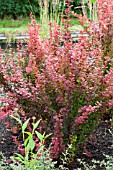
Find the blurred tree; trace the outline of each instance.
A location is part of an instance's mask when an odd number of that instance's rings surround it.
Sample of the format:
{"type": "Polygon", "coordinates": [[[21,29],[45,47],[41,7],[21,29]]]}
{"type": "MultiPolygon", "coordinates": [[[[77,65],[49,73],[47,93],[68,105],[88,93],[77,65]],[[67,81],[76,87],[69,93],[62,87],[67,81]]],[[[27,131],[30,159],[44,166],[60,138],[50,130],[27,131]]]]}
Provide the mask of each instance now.
{"type": "Polygon", "coordinates": [[[39,6],[37,2],[37,0],[0,0],[0,17],[1,19],[8,18],[18,19],[24,17],[29,16],[29,15],[31,12],[35,14],[35,15],[39,15],[39,6]]]}
{"type": "MultiPolygon", "coordinates": [[[[23,17],[29,16],[29,15],[31,12],[36,15],[34,16],[39,16],[40,14],[40,0],[0,0],[0,18],[2,19],[6,18],[8,19],[12,18],[15,19],[19,19],[23,17]]],[[[72,0],[71,2],[72,8],[75,12],[80,13],[82,12],[81,4],[81,0],[72,0]]],[[[63,11],[65,9],[64,6],[64,1],[67,1],[65,0],[58,0],[61,2],[58,5],[60,6],[56,8],[60,9],[59,10],[59,12],[63,11]]],[[[51,1],[52,2],[57,2],[53,0],[47,0],[49,1],[49,6],[50,7],[51,1]]],[[[44,0],[41,0],[41,1],[43,5],[44,0]]],[[[50,13],[51,11],[51,9],[49,8],[50,9],[48,9],[50,13]]]]}

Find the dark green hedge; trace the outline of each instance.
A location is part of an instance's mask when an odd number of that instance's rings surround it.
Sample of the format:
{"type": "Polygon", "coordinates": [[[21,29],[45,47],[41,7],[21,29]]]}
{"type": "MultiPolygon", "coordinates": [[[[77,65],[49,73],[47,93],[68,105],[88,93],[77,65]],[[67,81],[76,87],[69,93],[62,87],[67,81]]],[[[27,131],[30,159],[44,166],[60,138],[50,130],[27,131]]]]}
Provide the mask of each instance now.
{"type": "MultiPolygon", "coordinates": [[[[24,17],[29,16],[29,15],[31,12],[35,14],[35,16],[39,16],[40,11],[39,6],[39,0],[0,0],[0,19],[9,18],[18,19],[24,17]]],[[[81,13],[81,9],[75,9],[77,10],[73,9],[77,6],[80,6],[80,0],[72,0],[71,5],[73,5],[72,9],[76,11],[74,12],[81,13]]],[[[62,2],[62,6],[64,0],[60,0],[62,2]]]]}
{"type": "Polygon", "coordinates": [[[81,0],[73,0],[71,1],[72,9],[72,10],[79,14],[82,13],[81,2],[81,0]],[[79,8],[76,8],[77,7],[79,8]]]}
{"type": "Polygon", "coordinates": [[[39,6],[37,0],[0,0],[0,17],[1,19],[6,18],[10,18],[17,19],[23,17],[30,16],[28,15],[32,12],[36,14],[34,15],[39,15],[39,6]]]}

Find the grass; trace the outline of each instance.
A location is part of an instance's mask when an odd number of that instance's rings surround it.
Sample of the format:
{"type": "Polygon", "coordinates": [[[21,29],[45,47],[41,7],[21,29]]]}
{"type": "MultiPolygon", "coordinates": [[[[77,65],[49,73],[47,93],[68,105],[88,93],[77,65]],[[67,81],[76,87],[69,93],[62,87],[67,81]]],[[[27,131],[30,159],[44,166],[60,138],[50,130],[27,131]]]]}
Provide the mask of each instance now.
{"type": "Polygon", "coordinates": [[[25,20],[12,20],[14,19],[6,20],[8,19],[4,20],[0,20],[0,27],[7,28],[8,27],[12,27],[10,28],[14,27],[18,27],[25,26],[30,22],[30,19],[28,18],[23,19],[25,20]]]}
{"type": "Polygon", "coordinates": [[[79,22],[77,18],[71,18],[70,23],[72,26],[75,25],[79,25],[79,22]]]}
{"type": "MultiPolygon", "coordinates": [[[[17,20],[9,19],[10,20],[5,19],[7,20],[3,19],[5,20],[0,20],[0,34],[7,34],[5,35],[12,34],[23,34],[27,33],[28,29],[28,23],[30,23],[30,18],[25,18],[21,20],[17,20]]],[[[39,21],[38,17],[37,20],[38,21],[39,21]]]]}
{"type": "Polygon", "coordinates": [[[83,28],[80,24],[77,18],[71,18],[70,23],[71,25],[70,30],[71,32],[75,32],[83,29],[83,28]]]}
{"type": "Polygon", "coordinates": [[[83,30],[83,27],[80,25],[73,25],[75,26],[71,26],[70,29],[71,32],[75,32],[78,31],[83,30]]]}
{"type": "Polygon", "coordinates": [[[0,34],[7,34],[5,35],[12,34],[23,34],[27,33],[28,29],[27,30],[27,26],[22,26],[20,27],[16,27],[12,28],[14,27],[10,28],[11,27],[4,28],[0,28],[0,34]]]}
{"type": "MultiPolygon", "coordinates": [[[[27,33],[28,29],[28,23],[30,23],[30,18],[24,18],[26,19],[18,20],[12,20],[14,19],[6,20],[0,20],[0,34],[10,35],[11,33],[11,35],[14,34],[23,34],[27,33]]],[[[71,26],[72,25],[70,29],[73,31],[76,30],[78,30],[82,29],[82,26],[80,26],[78,20],[74,18],[72,18],[70,22],[71,26]]],[[[38,23],[39,22],[39,18],[37,18],[38,23]]]]}

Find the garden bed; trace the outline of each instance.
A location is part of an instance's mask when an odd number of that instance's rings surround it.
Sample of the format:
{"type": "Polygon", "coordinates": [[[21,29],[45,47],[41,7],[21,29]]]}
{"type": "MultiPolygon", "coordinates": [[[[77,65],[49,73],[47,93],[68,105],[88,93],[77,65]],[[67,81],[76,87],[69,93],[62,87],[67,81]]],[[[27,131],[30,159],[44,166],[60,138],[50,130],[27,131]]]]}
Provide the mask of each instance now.
{"type": "MultiPolygon", "coordinates": [[[[86,148],[89,153],[90,153],[88,157],[85,152],[83,153],[81,153],[75,157],[74,162],[74,169],[78,169],[76,168],[81,167],[81,169],[84,169],[82,165],[79,164],[81,163],[78,163],[77,159],[81,159],[85,161],[84,162],[90,166],[92,166],[93,165],[92,160],[100,161],[100,162],[104,160],[105,160],[105,156],[104,155],[112,156],[113,158],[113,130],[112,128],[109,120],[105,120],[107,121],[102,121],[98,127],[94,130],[86,144],[86,148]]],[[[97,170],[106,170],[106,167],[104,166],[100,167],[100,165],[96,165],[98,166],[94,169],[97,170]]]]}
{"type": "MultiPolygon", "coordinates": [[[[113,130],[111,126],[111,124],[109,120],[105,120],[107,121],[102,121],[98,127],[94,130],[86,144],[86,148],[88,153],[90,152],[89,157],[84,150],[82,153],[82,151],[77,155],[75,157],[73,163],[73,168],[72,166],[70,170],[74,170],[80,168],[82,169],[80,170],[84,170],[84,169],[83,165],[78,162],[78,159],[80,159],[84,161],[87,165],[91,166],[93,165],[92,160],[95,160],[100,161],[105,160],[105,158],[104,154],[107,155],[112,156],[113,158],[113,130]]],[[[11,139],[12,134],[4,125],[4,121],[3,119],[0,123],[0,143],[1,143],[0,147],[0,151],[3,152],[4,156],[8,159],[15,153],[17,153],[17,148],[15,144],[13,143],[12,138],[11,139]]],[[[106,170],[106,168],[105,166],[99,167],[101,166],[97,164],[96,169],[94,170],[106,170]]],[[[9,121],[8,117],[7,120],[8,121],[9,121]]]]}

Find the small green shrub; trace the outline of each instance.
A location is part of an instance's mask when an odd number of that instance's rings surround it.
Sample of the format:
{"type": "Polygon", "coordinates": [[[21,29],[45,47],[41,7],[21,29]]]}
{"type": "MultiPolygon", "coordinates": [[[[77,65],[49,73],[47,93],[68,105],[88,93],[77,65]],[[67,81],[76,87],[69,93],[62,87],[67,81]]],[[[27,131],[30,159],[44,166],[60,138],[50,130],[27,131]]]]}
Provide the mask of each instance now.
{"type": "MultiPolygon", "coordinates": [[[[113,170],[113,156],[105,155],[104,153],[105,159],[102,161],[95,160],[93,159],[92,161],[93,165],[91,166],[89,165],[84,161],[80,159],[77,160],[81,163],[79,164],[82,164],[83,165],[85,170],[95,170],[93,169],[97,168],[98,164],[101,168],[102,167],[106,168],[106,170],[113,170]]],[[[81,168],[78,168],[78,170],[81,170],[81,168]]]]}
{"type": "Polygon", "coordinates": [[[11,1],[13,0],[3,0],[5,1],[1,1],[0,4],[1,8],[0,6],[0,18],[3,19],[11,19],[11,18],[15,19],[19,19],[24,17],[29,16],[29,15],[32,11],[35,15],[39,15],[39,6],[37,0],[34,0],[31,2],[28,0],[19,1],[15,0],[11,1]]]}
{"type": "Polygon", "coordinates": [[[0,162],[0,170],[12,170],[10,166],[7,162],[6,157],[5,158],[2,152],[0,154],[1,159],[0,162]]]}
{"type": "Polygon", "coordinates": [[[12,156],[11,158],[13,162],[14,163],[10,164],[11,168],[14,170],[29,170],[31,169],[36,170],[34,169],[41,170],[55,170],[55,166],[56,162],[53,162],[50,156],[50,148],[46,149],[45,144],[44,146],[45,139],[49,137],[51,134],[49,135],[41,134],[37,131],[36,130],[41,120],[35,122],[35,118],[33,116],[32,131],[33,132],[30,132],[26,131],[26,129],[30,120],[30,118],[28,119],[23,123],[22,122],[19,118],[12,116],[15,120],[16,119],[21,126],[23,142],[24,156],[22,154],[16,153],[16,156],[12,156]],[[39,149],[35,152],[36,140],[34,140],[34,135],[37,135],[37,137],[39,140],[39,149]]]}

